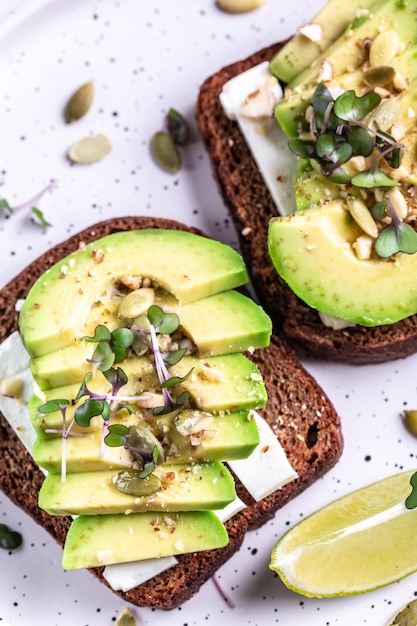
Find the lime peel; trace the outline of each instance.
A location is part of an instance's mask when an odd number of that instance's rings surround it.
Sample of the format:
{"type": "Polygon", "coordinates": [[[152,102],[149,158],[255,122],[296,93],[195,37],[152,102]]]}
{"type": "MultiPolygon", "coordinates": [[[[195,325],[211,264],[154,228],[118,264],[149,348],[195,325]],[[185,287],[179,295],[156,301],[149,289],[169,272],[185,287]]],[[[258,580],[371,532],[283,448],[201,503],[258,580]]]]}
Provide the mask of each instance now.
{"type": "Polygon", "coordinates": [[[417,546],[415,542],[415,529],[417,522],[417,508],[409,509],[404,503],[410,491],[410,483],[415,471],[409,470],[389,477],[353,492],[333,502],[306,518],[284,534],[276,544],[271,555],[270,569],[277,573],[287,587],[300,594],[310,597],[329,597],[359,594],[393,583],[417,571],[417,546]]]}

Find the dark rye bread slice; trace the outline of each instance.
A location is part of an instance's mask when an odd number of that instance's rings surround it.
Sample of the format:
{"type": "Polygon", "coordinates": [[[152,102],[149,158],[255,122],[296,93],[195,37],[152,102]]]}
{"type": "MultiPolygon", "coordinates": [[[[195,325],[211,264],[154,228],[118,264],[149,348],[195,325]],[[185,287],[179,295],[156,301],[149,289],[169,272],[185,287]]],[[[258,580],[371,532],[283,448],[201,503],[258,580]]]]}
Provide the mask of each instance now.
{"type": "MultiPolygon", "coordinates": [[[[257,351],[253,358],[261,370],[265,380],[269,398],[267,407],[261,412],[276,433],[299,476],[297,479],[259,503],[255,502],[237,480],[237,492],[248,506],[226,523],[230,543],[225,548],[179,556],[177,565],[147,582],[127,592],[115,592],[125,600],[139,606],[167,609],[175,608],[193,596],[200,588],[240,547],[247,531],[260,526],[287,502],[310,485],[333,466],[341,455],[343,444],[339,419],[331,403],[317,383],[302,366],[292,349],[277,336],[273,336],[270,348],[257,351]]],[[[78,249],[80,245],[117,231],[148,228],[161,228],[180,229],[203,234],[172,220],[144,217],[125,217],[101,222],[57,245],[36,260],[0,291],[0,306],[1,316],[0,337],[2,341],[18,328],[18,315],[15,310],[16,301],[24,298],[36,278],[61,258],[78,249]]],[[[38,493],[43,480],[43,475],[0,412],[0,487],[9,498],[49,532],[59,544],[63,545],[71,521],[70,517],[50,516],[37,506],[38,493]]],[[[94,568],[90,571],[108,586],[103,576],[103,568],[94,568]]]]}
{"type": "MultiPolygon", "coordinates": [[[[369,328],[357,326],[336,331],[323,325],[316,311],[298,299],[284,281],[278,276],[269,259],[267,244],[268,223],[278,212],[236,122],[230,121],[224,113],[219,101],[219,94],[227,81],[258,63],[271,60],[285,42],[281,42],[263,49],[248,57],[225,67],[204,81],[200,89],[196,107],[196,116],[200,132],[210,159],[213,173],[223,199],[238,233],[241,251],[250,272],[253,285],[259,300],[289,341],[302,348],[308,356],[329,360],[361,364],[377,363],[408,356],[417,350],[417,314],[395,324],[369,328]]],[[[287,176],[287,172],[282,172],[282,177],[287,176]]]]}

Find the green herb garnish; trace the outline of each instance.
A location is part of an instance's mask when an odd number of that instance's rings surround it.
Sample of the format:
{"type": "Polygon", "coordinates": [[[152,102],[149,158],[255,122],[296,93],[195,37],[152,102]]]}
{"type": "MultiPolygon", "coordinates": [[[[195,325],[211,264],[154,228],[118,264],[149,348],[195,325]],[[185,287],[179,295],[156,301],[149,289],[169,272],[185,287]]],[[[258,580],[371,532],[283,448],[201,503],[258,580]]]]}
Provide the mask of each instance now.
{"type": "Polygon", "coordinates": [[[34,222],[46,227],[52,226],[51,225],[44,216],[42,211],[37,206],[44,194],[54,191],[56,188],[57,184],[55,180],[51,180],[51,182],[35,196],[29,200],[19,205],[13,206],[4,198],[0,198],[0,206],[9,214],[15,214],[21,211],[29,209],[34,219],[34,222]]]}
{"type": "Polygon", "coordinates": [[[120,424],[111,424],[114,418],[123,408],[131,413],[135,412],[134,402],[149,399],[146,394],[125,397],[120,394],[122,388],[128,381],[128,377],[122,368],[113,366],[127,358],[130,349],[134,352],[136,340],[140,337],[141,355],[143,343],[153,356],[164,404],[153,409],[153,415],[168,414],[183,407],[189,402],[189,393],[184,391],[175,398],[171,390],[189,378],[192,369],[183,377],[172,376],[168,368],[179,362],[186,353],[186,349],[162,353],[158,341],[158,335],[171,335],[177,331],[179,326],[179,319],[177,315],[164,313],[160,307],[152,305],[143,318],[143,324],[134,323],[130,328],[118,328],[112,331],[103,325],[96,326],[93,337],[85,336],[84,341],[98,343],[91,359],[87,360],[104,376],[111,386],[111,393],[100,395],[89,389],[88,384],[93,376],[92,371],[86,374],[72,403],[74,405],[84,398],[83,402],[75,409],[73,418],[69,425],[66,424],[66,414],[70,401],[63,399],[53,399],[39,407],[39,412],[44,413],[61,412],[63,425],[60,431],[48,429],[44,432],[60,432],[62,436],[62,457],[61,478],[64,483],[66,476],[66,441],[70,435],[85,436],[82,432],[73,432],[74,424],[86,429],[94,417],[101,416],[103,420],[102,443],[100,454],[104,456],[104,446],[117,447],[122,446],[136,455],[143,466],[139,476],[145,479],[164,459],[163,449],[151,431],[141,426],[127,426],[120,424]]]}
{"type": "Polygon", "coordinates": [[[324,84],[318,84],[311,101],[313,112],[310,128],[311,137],[304,139],[298,138],[289,141],[289,147],[297,156],[313,160],[319,167],[321,174],[331,181],[340,184],[350,183],[357,187],[369,188],[379,186],[395,186],[399,184],[378,168],[383,159],[393,168],[398,168],[401,162],[402,146],[389,134],[367,127],[362,121],[369,113],[377,107],[381,100],[378,94],[371,92],[358,97],[353,90],[346,91],[334,99],[329,90],[324,84]],[[369,157],[375,149],[376,154],[370,169],[352,176],[347,168],[342,166],[349,162],[352,157],[358,156],[369,157]]]}
{"type": "MultiPolygon", "coordinates": [[[[311,101],[312,113],[309,135],[305,138],[291,139],[288,144],[290,149],[301,159],[317,170],[328,180],[336,184],[365,189],[398,187],[399,183],[381,169],[383,161],[392,169],[398,169],[401,164],[404,145],[398,142],[388,133],[368,127],[363,121],[378,105],[382,99],[374,91],[358,97],[353,90],[345,91],[335,99],[328,88],[323,84],[319,84],[315,90],[311,101]],[[351,159],[359,156],[372,161],[368,169],[353,174],[349,165],[351,159]]],[[[399,218],[389,197],[387,196],[383,201],[375,203],[370,209],[373,218],[380,223],[380,231],[374,246],[375,253],[382,258],[388,258],[399,252],[410,254],[417,252],[417,234],[413,227],[399,218]],[[390,217],[390,223],[384,225],[381,221],[384,216],[390,217]]]]}

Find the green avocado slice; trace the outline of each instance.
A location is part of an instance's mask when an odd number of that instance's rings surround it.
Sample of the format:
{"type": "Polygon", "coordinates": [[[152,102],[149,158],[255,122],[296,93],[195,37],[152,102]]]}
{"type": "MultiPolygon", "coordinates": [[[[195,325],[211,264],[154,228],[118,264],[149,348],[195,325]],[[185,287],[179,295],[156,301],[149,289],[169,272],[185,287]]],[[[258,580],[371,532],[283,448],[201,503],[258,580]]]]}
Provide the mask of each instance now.
{"type": "Polygon", "coordinates": [[[219,462],[208,462],[195,464],[165,464],[156,468],[153,473],[161,481],[159,489],[147,495],[129,495],[118,490],[114,485],[113,481],[119,470],[110,471],[84,472],[68,474],[63,484],[60,474],[49,474],[43,483],[39,495],[39,506],[52,515],[100,515],[151,511],[168,512],[195,510],[213,510],[222,509],[235,499],[234,479],[226,466],[219,462]]]}
{"type": "Polygon", "coordinates": [[[301,211],[287,217],[275,218],[270,222],[268,240],[269,253],[276,270],[298,297],[312,307],[336,317],[366,326],[374,326],[394,323],[417,312],[417,285],[415,280],[416,264],[415,255],[399,253],[392,259],[373,258],[369,260],[358,260],[351,245],[361,232],[346,210],[341,200],[332,200],[326,205],[301,211]]]}
{"type": "Polygon", "coordinates": [[[158,513],[133,513],[129,515],[121,515],[79,516],[72,523],[68,532],[65,544],[62,565],[67,570],[100,566],[179,554],[223,547],[228,544],[228,535],[224,525],[213,511],[192,511],[165,515],[158,513]]]}
{"type": "Polygon", "coordinates": [[[183,231],[150,229],[115,233],[89,244],[83,249],[73,253],[54,265],[35,282],[23,305],[19,320],[21,334],[29,354],[34,357],[62,348],[75,342],[85,335],[92,336],[94,329],[101,321],[102,317],[116,313],[119,300],[114,297],[114,283],[127,276],[140,277],[149,279],[174,295],[180,303],[185,304],[245,284],[248,280],[247,270],[240,255],[229,246],[205,237],[183,231]]]}
{"type": "MultiPolygon", "coordinates": [[[[259,442],[259,435],[256,424],[249,411],[241,410],[212,416],[212,420],[200,438],[192,440],[189,435],[181,434],[177,429],[172,415],[158,416],[150,430],[159,438],[163,439],[167,462],[178,463],[233,460],[247,458],[259,442]]],[[[110,447],[105,445],[102,457],[100,453],[102,438],[102,418],[95,418],[94,430],[83,429],[84,436],[69,436],[65,443],[65,458],[68,475],[73,472],[99,471],[133,466],[134,460],[129,452],[122,447],[110,447]]],[[[38,437],[34,444],[33,455],[35,462],[49,472],[57,473],[61,470],[63,443],[60,436],[47,438],[43,435],[38,437]]],[[[144,424],[143,420],[136,415],[126,420],[125,425],[144,424]]]]}

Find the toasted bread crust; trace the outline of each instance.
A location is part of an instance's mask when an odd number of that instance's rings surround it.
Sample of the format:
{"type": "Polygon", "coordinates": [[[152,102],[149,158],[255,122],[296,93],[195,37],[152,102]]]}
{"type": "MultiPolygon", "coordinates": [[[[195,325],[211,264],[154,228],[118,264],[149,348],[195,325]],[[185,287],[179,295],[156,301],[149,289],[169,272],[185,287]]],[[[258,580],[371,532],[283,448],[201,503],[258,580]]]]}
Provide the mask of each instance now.
{"type": "MultiPolygon", "coordinates": [[[[295,480],[259,503],[255,502],[237,480],[237,492],[248,506],[244,511],[234,516],[226,525],[230,542],[225,548],[178,556],[178,565],[128,592],[114,592],[133,605],[166,609],[173,609],[192,597],[209,578],[240,548],[247,530],[258,527],[273,516],[279,508],[315,481],[334,465],[342,452],[343,443],[339,419],[332,404],[317,383],[302,366],[292,349],[279,336],[273,336],[270,347],[256,352],[253,358],[263,374],[269,397],[268,405],[261,412],[275,431],[299,477],[295,480]]],[[[37,505],[38,493],[44,477],[0,412],[0,487],[12,501],[46,529],[59,544],[63,545],[71,521],[70,517],[50,516],[37,505]]],[[[2,312],[1,341],[18,328],[18,315],[15,311],[15,301],[25,297],[36,278],[61,258],[77,249],[80,245],[117,231],[150,228],[180,229],[202,234],[198,231],[171,220],[145,217],[127,217],[104,221],[85,230],[54,247],[36,260],[0,291],[0,308],[2,312]]],[[[94,568],[90,571],[108,586],[103,576],[103,568],[94,568]]]]}
{"type": "Polygon", "coordinates": [[[271,218],[278,215],[276,207],[265,185],[237,124],[227,118],[222,109],[219,98],[223,85],[233,77],[261,62],[270,60],[286,42],[281,42],[259,51],[247,58],[225,67],[207,79],[201,86],[196,108],[197,123],[211,162],[213,174],[239,236],[241,251],[246,262],[259,300],[289,341],[297,345],[309,356],[329,360],[359,364],[371,364],[409,356],[417,351],[417,314],[395,324],[369,328],[357,326],[336,331],[323,325],[317,313],[298,298],[278,275],[269,259],[267,244],[268,238],[268,225],[271,218]]]}

